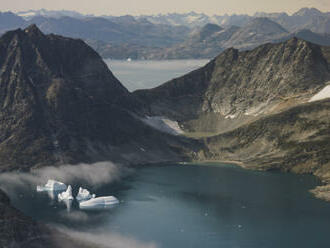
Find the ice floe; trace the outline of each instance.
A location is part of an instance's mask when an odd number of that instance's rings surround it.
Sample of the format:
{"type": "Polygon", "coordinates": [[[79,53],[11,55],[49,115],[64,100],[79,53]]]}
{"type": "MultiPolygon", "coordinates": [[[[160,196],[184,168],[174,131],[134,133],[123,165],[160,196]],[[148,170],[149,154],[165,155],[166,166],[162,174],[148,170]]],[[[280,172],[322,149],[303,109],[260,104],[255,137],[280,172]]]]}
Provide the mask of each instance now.
{"type": "Polygon", "coordinates": [[[58,199],[59,201],[68,200],[72,200],[74,199],[72,195],[72,189],[71,185],[69,185],[66,191],[63,192],[58,194],[58,199]]]}
{"type": "Polygon", "coordinates": [[[114,205],[119,203],[119,201],[116,197],[112,196],[107,196],[103,197],[99,197],[95,198],[85,201],[79,203],[79,205],[80,209],[87,210],[100,210],[109,208],[113,206],[114,205]]]}
{"type": "Polygon", "coordinates": [[[94,194],[90,194],[90,192],[86,189],[82,189],[84,188],[79,187],[79,189],[78,193],[76,197],[76,200],[79,202],[90,200],[90,199],[95,198],[96,195],[94,194]]]}

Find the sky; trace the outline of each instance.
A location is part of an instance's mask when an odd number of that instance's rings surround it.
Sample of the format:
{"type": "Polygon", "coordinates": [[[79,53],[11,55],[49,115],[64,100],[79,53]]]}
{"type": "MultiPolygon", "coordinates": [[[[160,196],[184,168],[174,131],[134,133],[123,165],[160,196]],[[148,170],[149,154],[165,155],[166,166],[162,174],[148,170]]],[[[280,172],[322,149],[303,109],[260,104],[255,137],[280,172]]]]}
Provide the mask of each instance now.
{"type": "Polygon", "coordinates": [[[218,14],[216,15],[231,14],[253,14],[258,11],[271,12],[286,12],[291,14],[303,7],[314,7],[326,12],[330,11],[330,0],[1,0],[0,7],[0,11],[12,11],[14,12],[32,9],[39,9],[44,8],[50,10],[74,10],[85,14],[104,15],[124,15],[128,14],[132,15],[151,14],[163,14],[175,12],[182,13],[193,11],[200,13],[205,13],[209,15],[218,14]]]}

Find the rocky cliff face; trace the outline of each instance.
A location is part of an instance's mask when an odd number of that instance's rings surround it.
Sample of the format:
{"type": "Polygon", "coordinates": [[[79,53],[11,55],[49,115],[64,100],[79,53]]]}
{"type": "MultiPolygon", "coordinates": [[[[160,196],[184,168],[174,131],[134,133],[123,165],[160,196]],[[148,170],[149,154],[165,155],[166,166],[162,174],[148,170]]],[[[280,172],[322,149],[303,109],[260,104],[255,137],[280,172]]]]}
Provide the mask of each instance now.
{"type": "Polygon", "coordinates": [[[46,248],[70,248],[74,247],[89,248],[95,247],[95,244],[88,243],[76,240],[54,228],[34,221],[12,206],[8,197],[0,188],[0,248],[46,248]]]}
{"type": "Polygon", "coordinates": [[[250,51],[240,52],[235,49],[228,49],[213,60],[205,67],[153,89],[138,91],[133,94],[150,105],[149,113],[156,115],[164,115],[172,119],[180,121],[182,127],[188,131],[201,132],[223,132],[241,125],[246,122],[259,118],[259,116],[276,112],[296,104],[303,102],[325,85],[330,76],[328,63],[326,59],[326,54],[321,47],[299,39],[294,38],[289,41],[277,44],[267,44],[250,51]]]}
{"type": "Polygon", "coordinates": [[[6,248],[15,247],[24,247],[28,248],[57,247],[52,244],[51,237],[51,231],[44,226],[35,222],[31,219],[25,216],[20,212],[11,206],[9,198],[0,189],[0,219],[1,223],[0,228],[0,247],[6,248]]]}
{"type": "Polygon", "coordinates": [[[45,35],[34,25],[24,30],[17,30],[6,33],[0,40],[0,117],[1,121],[0,130],[0,164],[2,169],[29,169],[32,165],[45,164],[86,162],[96,160],[133,160],[137,161],[141,150],[154,151],[140,156],[153,160],[149,156],[154,156],[153,159],[172,151],[166,143],[155,142],[161,137],[171,142],[172,137],[154,130],[143,123],[139,118],[136,110],[141,104],[121,84],[113,75],[97,53],[80,40],[76,40],[53,35],[45,35]]]}

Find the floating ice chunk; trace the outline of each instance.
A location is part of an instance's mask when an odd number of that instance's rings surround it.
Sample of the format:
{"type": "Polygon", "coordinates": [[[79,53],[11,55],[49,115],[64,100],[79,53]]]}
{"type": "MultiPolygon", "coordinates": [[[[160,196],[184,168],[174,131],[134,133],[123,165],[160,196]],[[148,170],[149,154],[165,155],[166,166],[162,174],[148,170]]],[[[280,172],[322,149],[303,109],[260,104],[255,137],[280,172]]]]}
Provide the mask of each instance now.
{"type": "Polygon", "coordinates": [[[94,194],[90,194],[90,192],[86,189],[84,189],[80,187],[78,193],[76,197],[77,201],[80,202],[89,200],[93,198],[95,198],[96,195],[94,194]]]}
{"type": "Polygon", "coordinates": [[[52,180],[48,180],[48,182],[44,185],[46,186],[37,186],[37,190],[38,192],[47,191],[64,191],[68,188],[67,187],[64,183],[58,181],[52,180]]]}
{"type": "Polygon", "coordinates": [[[104,197],[99,197],[91,199],[87,201],[80,202],[79,205],[80,209],[87,210],[100,210],[104,209],[109,208],[114,205],[119,203],[119,201],[116,197],[112,196],[108,196],[104,197]]]}
{"type": "Polygon", "coordinates": [[[328,85],[325,87],[311,98],[309,101],[310,102],[316,101],[328,98],[330,98],[330,85],[328,85]]]}
{"type": "Polygon", "coordinates": [[[68,200],[72,200],[74,199],[72,195],[72,189],[71,185],[69,185],[66,191],[59,194],[58,195],[58,199],[59,201],[68,200]]]}

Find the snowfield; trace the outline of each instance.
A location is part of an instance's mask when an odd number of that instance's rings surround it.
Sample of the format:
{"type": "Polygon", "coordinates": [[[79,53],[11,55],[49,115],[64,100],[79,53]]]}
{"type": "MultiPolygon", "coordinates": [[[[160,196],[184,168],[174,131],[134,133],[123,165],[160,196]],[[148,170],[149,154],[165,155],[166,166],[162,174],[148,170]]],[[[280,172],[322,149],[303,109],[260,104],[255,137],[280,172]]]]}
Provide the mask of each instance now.
{"type": "Polygon", "coordinates": [[[174,135],[178,135],[183,134],[183,130],[182,130],[177,122],[163,117],[157,116],[149,117],[148,115],[146,118],[142,119],[143,122],[152,127],[160,131],[174,135]]]}
{"type": "Polygon", "coordinates": [[[325,87],[319,92],[312,97],[309,101],[310,102],[312,102],[328,98],[330,98],[330,85],[328,85],[325,87]]]}

